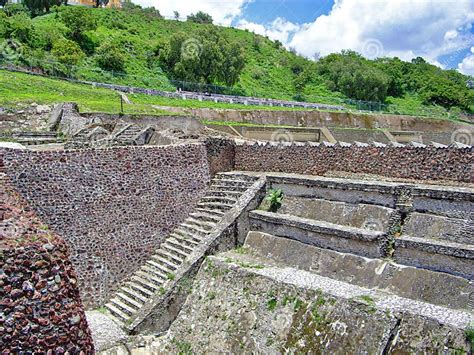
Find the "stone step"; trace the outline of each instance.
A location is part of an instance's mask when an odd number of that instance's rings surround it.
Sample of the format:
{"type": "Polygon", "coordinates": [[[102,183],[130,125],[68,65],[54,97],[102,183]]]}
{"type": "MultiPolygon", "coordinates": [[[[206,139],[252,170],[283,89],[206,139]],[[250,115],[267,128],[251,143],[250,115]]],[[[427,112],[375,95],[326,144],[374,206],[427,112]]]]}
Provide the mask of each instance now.
{"type": "Polygon", "coordinates": [[[219,180],[222,179],[226,179],[242,181],[249,183],[254,183],[257,179],[258,181],[258,177],[252,176],[246,174],[230,173],[220,173],[215,176],[215,179],[219,180]]]}
{"type": "Polygon", "coordinates": [[[194,212],[189,215],[193,218],[197,219],[201,219],[201,220],[217,224],[217,223],[221,221],[222,217],[215,214],[204,212],[194,212]]]}
{"type": "Polygon", "coordinates": [[[183,260],[183,261],[187,258],[190,253],[188,253],[177,248],[167,243],[167,241],[161,245],[161,247],[162,249],[169,252],[170,253],[183,260]]]}
{"type": "Polygon", "coordinates": [[[220,202],[230,205],[228,206],[232,206],[238,199],[229,197],[219,196],[215,196],[211,195],[209,196],[203,196],[205,197],[201,198],[201,202],[220,202]]]}
{"type": "Polygon", "coordinates": [[[237,191],[221,190],[214,190],[212,185],[211,188],[207,193],[208,196],[213,196],[230,197],[234,198],[235,201],[239,199],[242,195],[242,192],[237,191]]]}
{"type": "Polygon", "coordinates": [[[215,186],[216,185],[221,186],[225,186],[229,188],[236,186],[239,187],[244,187],[247,189],[251,187],[253,183],[245,181],[239,180],[226,179],[228,178],[224,179],[215,179],[211,180],[211,186],[215,186]]]}
{"type": "Polygon", "coordinates": [[[180,229],[188,231],[192,234],[196,234],[200,235],[205,236],[208,234],[209,234],[210,229],[204,229],[194,224],[189,224],[185,222],[180,225],[180,229]]]}
{"type": "Polygon", "coordinates": [[[225,212],[229,210],[233,207],[233,204],[229,204],[221,202],[212,202],[204,201],[206,202],[202,202],[198,203],[197,207],[199,208],[203,208],[212,210],[216,210],[220,211],[225,212]]]}
{"type": "Polygon", "coordinates": [[[140,276],[139,276],[136,274],[134,274],[131,278],[131,280],[139,284],[143,287],[151,291],[153,293],[160,288],[158,286],[149,280],[140,276]]]}
{"type": "Polygon", "coordinates": [[[174,247],[183,251],[184,252],[190,253],[194,250],[193,246],[191,246],[182,242],[179,240],[169,237],[166,242],[173,246],[174,247]]]}
{"type": "Polygon", "coordinates": [[[116,317],[119,321],[123,323],[127,322],[130,317],[129,315],[124,312],[112,303],[106,303],[105,306],[108,310],[108,311],[112,313],[112,315],[116,317]]]}
{"type": "Polygon", "coordinates": [[[117,298],[113,298],[110,302],[111,303],[115,306],[122,310],[125,313],[129,315],[131,315],[137,311],[140,307],[136,308],[128,305],[124,302],[117,298]]]}
{"type": "Polygon", "coordinates": [[[124,286],[123,285],[120,289],[120,293],[121,291],[124,295],[128,295],[131,299],[137,300],[142,303],[143,303],[147,302],[148,298],[141,293],[132,289],[132,288],[124,286]]]}
{"type": "Polygon", "coordinates": [[[151,286],[152,283],[155,286],[160,286],[163,284],[164,280],[156,275],[150,272],[144,271],[146,270],[141,269],[141,270],[136,271],[134,275],[138,277],[151,283],[149,286],[150,288],[151,286]]]}
{"type": "Polygon", "coordinates": [[[141,267],[141,270],[157,278],[161,282],[166,280],[168,272],[165,272],[159,268],[156,268],[154,267],[150,264],[146,264],[141,267]]]}
{"type": "Polygon", "coordinates": [[[153,291],[151,291],[148,289],[142,286],[141,284],[134,281],[131,281],[126,284],[126,287],[128,287],[142,294],[146,297],[148,298],[152,296],[153,295],[153,291]]]}
{"type": "Polygon", "coordinates": [[[161,270],[161,273],[165,275],[166,275],[174,271],[175,269],[172,268],[166,264],[161,262],[157,262],[153,260],[147,260],[145,265],[149,265],[154,268],[161,270]]]}
{"type": "Polygon", "coordinates": [[[158,254],[155,254],[150,257],[158,263],[161,264],[165,267],[170,269],[173,271],[180,267],[181,262],[178,263],[174,261],[169,260],[169,258],[158,254]]]}
{"type": "Polygon", "coordinates": [[[196,213],[200,213],[204,214],[208,216],[214,216],[221,219],[225,214],[225,212],[217,209],[211,209],[203,207],[196,207],[195,209],[196,213]]]}
{"type": "Polygon", "coordinates": [[[211,187],[213,190],[214,191],[225,191],[232,190],[237,192],[242,193],[248,190],[250,186],[244,185],[229,185],[218,183],[214,183],[216,184],[211,185],[211,187]]]}
{"type": "Polygon", "coordinates": [[[169,235],[172,237],[178,240],[181,240],[187,243],[189,243],[193,245],[197,245],[203,240],[197,236],[190,234],[186,232],[182,231],[183,234],[176,233],[176,231],[175,231],[169,235]]]}
{"type": "Polygon", "coordinates": [[[191,228],[183,226],[180,226],[180,227],[174,230],[173,234],[176,234],[182,237],[182,238],[195,240],[196,242],[200,243],[207,233],[205,234],[199,233],[198,231],[194,230],[191,228]]]}
{"type": "Polygon", "coordinates": [[[393,257],[396,262],[403,264],[451,274],[474,280],[474,245],[465,244],[415,237],[404,235],[395,239],[394,253],[393,257]]]}
{"type": "Polygon", "coordinates": [[[128,304],[136,308],[137,309],[141,308],[141,307],[146,300],[144,301],[141,300],[141,298],[133,297],[131,297],[125,293],[117,292],[116,295],[118,297],[123,301],[128,304]]]}
{"type": "Polygon", "coordinates": [[[168,260],[168,264],[174,265],[178,265],[175,267],[178,268],[182,263],[184,259],[179,257],[172,253],[164,249],[159,249],[155,255],[157,254],[161,256],[163,259],[168,260]]]}
{"type": "Polygon", "coordinates": [[[386,234],[382,232],[362,229],[334,224],[326,222],[303,218],[291,215],[256,210],[249,213],[250,222],[254,230],[263,232],[277,236],[290,238],[306,244],[322,248],[374,258],[383,257],[380,246],[386,238],[386,234]]]}
{"type": "Polygon", "coordinates": [[[197,219],[193,217],[188,217],[185,221],[185,223],[190,224],[192,224],[202,228],[203,229],[208,231],[213,229],[216,225],[218,223],[214,222],[210,222],[205,220],[199,219],[197,219]]]}

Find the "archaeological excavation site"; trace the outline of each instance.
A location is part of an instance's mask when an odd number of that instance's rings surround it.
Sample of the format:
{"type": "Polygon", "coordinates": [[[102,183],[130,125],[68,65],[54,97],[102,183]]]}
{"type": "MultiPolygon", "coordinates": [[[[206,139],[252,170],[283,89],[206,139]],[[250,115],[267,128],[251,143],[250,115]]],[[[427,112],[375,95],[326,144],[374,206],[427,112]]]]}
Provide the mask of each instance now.
{"type": "Polygon", "coordinates": [[[474,147],[452,138],[472,134],[472,124],[425,120],[414,117],[361,116],[344,113],[282,111],[278,114],[258,111],[220,113],[216,119],[230,124],[212,125],[212,111],[167,117],[80,112],[76,104],[68,103],[0,115],[3,132],[11,130],[13,139],[0,142],[1,219],[0,224],[0,349],[3,354],[199,354],[203,353],[256,354],[471,354],[474,328],[474,147]],[[206,115],[206,124],[198,117],[206,115]]]}

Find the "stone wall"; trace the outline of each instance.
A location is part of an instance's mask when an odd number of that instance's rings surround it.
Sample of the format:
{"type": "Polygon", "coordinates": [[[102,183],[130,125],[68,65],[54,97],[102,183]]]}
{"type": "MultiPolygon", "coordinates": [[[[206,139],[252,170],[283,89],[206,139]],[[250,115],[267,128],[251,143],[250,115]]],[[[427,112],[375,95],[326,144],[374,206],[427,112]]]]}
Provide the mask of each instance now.
{"type": "Polygon", "coordinates": [[[95,150],[52,152],[37,152],[13,150],[5,150],[3,158],[6,172],[12,179],[17,188],[52,229],[64,238],[71,251],[71,260],[78,272],[81,295],[85,304],[89,307],[101,305],[110,295],[120,282],[136,270],[160,244],[166,235],[185,218],[206,190],[210,177],[205,144],[188,144],[162,147],[118,148],[95,150]]]}
{"type": "Polygon", "coordinates": [[[309,144],[303,145],[254,144],[236,146],[235,170],[295,173],[313,175],[323,175],[330,171],[336,171],[352,173],[375,174],[395,178],[403,178],[425,180],[447,180],[465,182],[474,182],[473,172],[474,150],[470,148],[435,148],[431,146],[423,148],[407,147],[379,147],[375,146],[361,147],[356,146],[344,147],[337,145],[329,147],[324,145],[314,146],[309,144]]]}
{"type": "Polygon", "coordinates": [[[73,354],[90,354],[95,351],[77,286],[77,276],[70,261],[66,244],[43,223],[15,189],[5,174],[0,171],[0,233],[2,237],[0,241],[0,350],[1,354],[44,353],[62,354],[66,352],[73,354]]]}
{"type": "Polygon", "coordinates": [[[214,138],[210,138],[205,141],[211,176],[213,176],[219,172],[223,172],[232,171],[234,167],[235,163],[235,144],[233,141],[226,139],[214,138]]]}

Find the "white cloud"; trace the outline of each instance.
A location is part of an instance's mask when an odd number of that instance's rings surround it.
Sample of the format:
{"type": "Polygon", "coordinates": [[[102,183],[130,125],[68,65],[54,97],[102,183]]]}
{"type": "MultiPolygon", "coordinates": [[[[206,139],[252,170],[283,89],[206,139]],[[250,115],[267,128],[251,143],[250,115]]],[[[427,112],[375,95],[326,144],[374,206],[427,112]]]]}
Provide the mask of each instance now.
{"type": "Polygon", "coordinates": [[[290,44],[304,55],[310,56],[317,51],[324,55],[346,49],[352,49],[362,53],[369,57],[378,56],[397,56],[406,61],[419,55],[434,63],[441,64],[436,62],[437,57],[471,46],[474,40],[470,31],[471,25],[474,20],[474,0],[403,0],[399,1],[387,0],[336,0],[330,14],[318,17],[314,22],[303,25],[300,31],[295,34],[290,44]]]}
{"type": "Polygon", "coordinates": [[[200,11],[206,12],[212,16],[215,23],[225,25],[230,25],[234,19],[240,16],[244,7],[254,0],[227,0],[223,1],[215,0],[194,0],[190,1],[176,0],[137,0],[137,3],[143,6],[153,6],[158,9],[163,16],[170,17],[174,17],[174,11],[178,11],[181,17],[185,17],[193,13],[200,11]]]}
{"type": "Polygon", "coordinates": [[[473,54],[470,54],[465,57],[462,62],[458,64],[458,70],[464,74],[474,76],[474,47],[470,49],[473,54]]]}
{"type": "Polygon", "coordinates": [[[278,40],[284,44],[284,46],[288,44],[291,36],[300,29],[300,26],[286,20],[282,18],[278,17],[271,23],[266,26],[246,21],[247,20],[240,20],[237,25],[237,27],[243,29],[247,29],[257,34],[263,35],[268,37],[273,40],[278,40]]]}

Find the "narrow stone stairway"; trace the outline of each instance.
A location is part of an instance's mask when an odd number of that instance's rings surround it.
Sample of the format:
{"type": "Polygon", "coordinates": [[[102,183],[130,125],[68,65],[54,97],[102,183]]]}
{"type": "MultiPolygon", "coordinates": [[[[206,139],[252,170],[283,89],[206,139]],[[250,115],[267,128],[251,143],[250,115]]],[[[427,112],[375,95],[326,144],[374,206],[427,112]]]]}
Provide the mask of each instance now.
{"type": "Polygon", "coordinates": [[[216,230],[218,225],[226,215],[239,201],[244,193],[255,184],[259,178],[235,173],[223,173],[218,175],[211,181],[211,185],[206,195],[202,198],[193,211],[185,221],[178,225],[140,269],[136,271],[130,279],[122,285],[109,302],[105,305],[115,320],[123,326],[129,325],[140,310],[149,302],[153,302],[153,297],[166,293],[166,282],[174,279],[180,267],[186,268],[190,265],[184,262],[196,250],[209,242],[208,237],[216,230]]]}
{"type": "Polygon", "coordinates": [[[129,124],[116,134],[114,138],[114,142],[119,145],[134,145],[135,143],[136,138],[146,129],[146,127],[138,126],[140,125],[129,124]]]}

